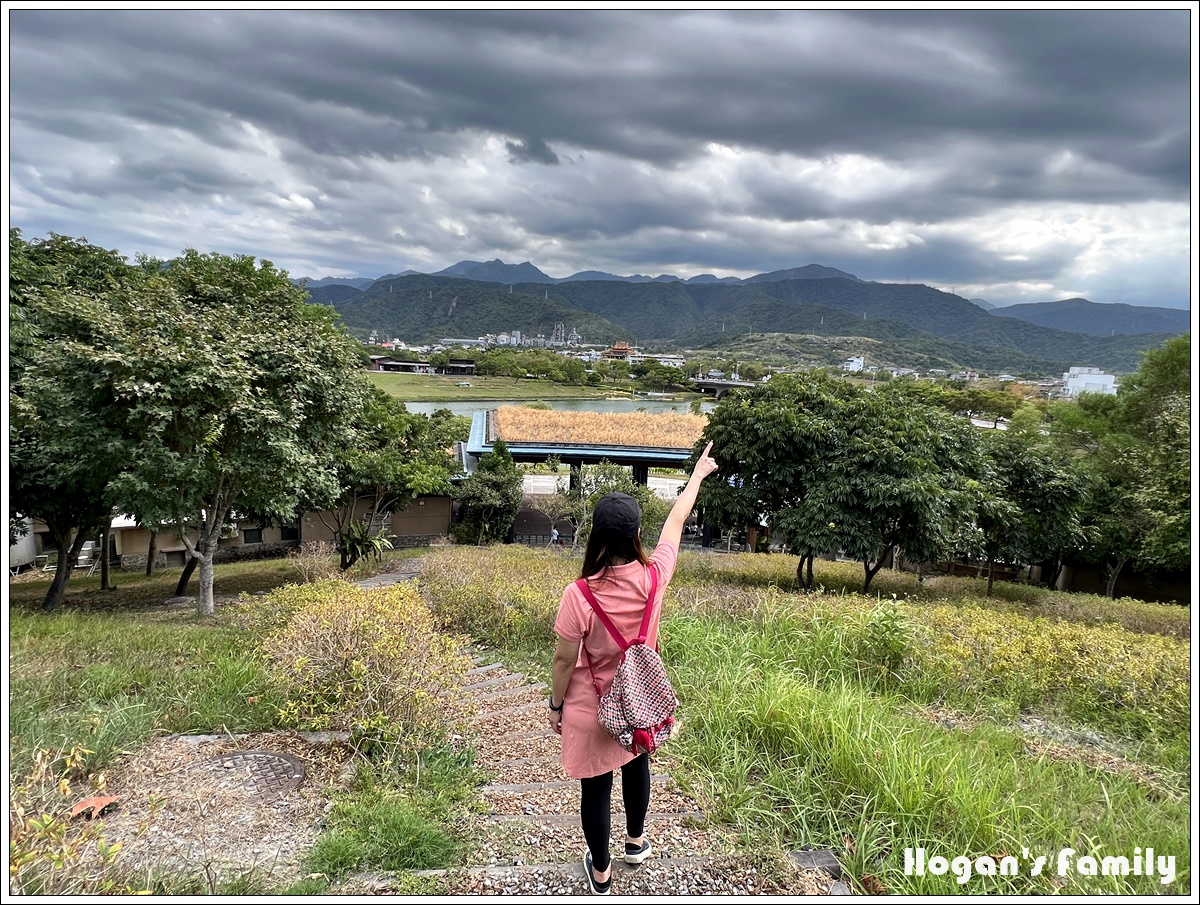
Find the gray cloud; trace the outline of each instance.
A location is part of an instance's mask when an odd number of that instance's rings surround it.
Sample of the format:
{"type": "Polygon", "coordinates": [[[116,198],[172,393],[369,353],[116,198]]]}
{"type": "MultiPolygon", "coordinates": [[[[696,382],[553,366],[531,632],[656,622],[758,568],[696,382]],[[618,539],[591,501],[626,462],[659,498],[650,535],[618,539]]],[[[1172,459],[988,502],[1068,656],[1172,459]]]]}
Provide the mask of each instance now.
{"type": "Polygon", "coordinates": [[[1187,238],[1185,217],[1190,187],[1190,52],[1188,11],[1116,12],[963,11],[577,12],[507,11],[14,11],[10,12],[10,220],[28,233],[71,232],[132,252],[171,254],[190,244],[257,254],[309,275],[435,270],[462,258],[531,260],[555,276],[593,267],[624,272],[757,272],[816,261],[870,277],[970,284],[1010,295],[1077,286],[1084,272],[1101,300],[1187,305],[1188,277],[1165,279],[1187,238]],[[1148,275],[1144,289],[1128,270],[1078,262],[1113,238],[1122,210],[1164,204],[1172,216],[1150,218],[1137,258],[1148,275]]]}

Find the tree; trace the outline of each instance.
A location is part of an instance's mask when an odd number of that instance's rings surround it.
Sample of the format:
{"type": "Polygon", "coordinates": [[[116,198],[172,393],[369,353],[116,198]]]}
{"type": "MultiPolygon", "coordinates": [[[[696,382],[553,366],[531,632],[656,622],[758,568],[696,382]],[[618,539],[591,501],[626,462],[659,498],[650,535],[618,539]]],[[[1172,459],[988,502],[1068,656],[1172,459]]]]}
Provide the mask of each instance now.
{"type": "Polygon", "coordinates": [[[441,409],[435,418],[409,413],[404,405],[373,386],[365,391],[364,402],[346,436],[346,444],[333,458],[337,471],[336,496],[305,500],[303,507],[321,512],[319,517],[334,536],[342,570],[350,568],[362,555],[380,552],[376,539],[382,536],[383,518],[419,495],[449,492],[452,461],[446,450],[453,441],[447,433],[456,429],[449,412],[441,409]]]}
{"type": "Polygon", "coordinates": [[[1186,426],[1190,403],[1190,339],[1186,335],[1168,340],[1161,348],[1145,353],[1137,372],[1123,379],[1116,396],[1086,393],[1073,400],[1052,404],[1048,438],[1058,449],[1079,459],[1085,491],[1081,517],[1088,543],[1079,545],[1080,558],[1100,564],[1106,579],[1106,594],[1113,597],[1120,574],[1130,562],[1151,569],[1183,569],[1190,563],[1190,435],[1186,426]]]}
{"type": "Polygon", "coordinates": [[[552,496],[535,499],[533,506],[547,515],[553,523],[567,518],[572,526],[572,547],[585,543],[590,532],[592,514],[599,499],[608,493],[625,493],[636,499],[642,511],[641,529],[644,535],[653,536],[659,533],[670,511],[670,504],[656,495],[648,486],[635,482],[630,469],[602,459],[597,465],[573,466],[570,479],[559,478],[556,482],[556,493],[552,496]]]}
{"type": "Polygon", "coordinates": [[[1078,512],[1083,500],[1083,487],[1078,475],[1065,461],[1038,445],[1040,437],[993,429],[984,435],[984,449],[990,468],[986,484],[987,494],[977,513],[976,523],[981,532],[983,552],[988,562],[988,596],[991,596],[995,561],[1000,558],[1016,563],[1055,562],[1057,570],[1065,553],[1077,547],[1083,538],[1078,512]]]}
{"type": "Polygon", "coordinates": [[[112,390],[102,381],[94,356],[120,322],[113,309],[113,298],[137,283],[142,275],[114,251],[105,250],[76,239],[53,234],[48,239],[25,242],[17,229],[10,231],[9,462],[9,525],[31,516],[44,520],[59,551],[55,576],[42,603],[43,612],[57,608],[84,543],[96,537],[112,516],[111,484],[128,460],[128,446],[113,404],[112,390]]]}
{"type": "Polygon", "coordinates": [[[705,485],[700,498],[706,510],[719,524],[749,525],[766,512],[772,530],[801,554],[796,580],[811,588],[813,556],[840,550],[864,563],[866,591],[878,570],[902,547],[909,557],[921,562],[939,559],[951,548],[959,525],[971,516],[981,491],[977,434],[967,421],[910,401],[902,391],[867,391],[823,375],[776,376],[761,387],[724,399],[713,412],[696,451],[711,439],[720,479],[705,485]]]}
{"type": "Polygon", "coordinates": [[[116,404],[122,408],[127,437],[136,438],[127,469],[113,484],[119,500],[151,530],[176,530],[200,570],[199,614],[213,613],[214,556],[223,527],[235,510],[271,520],[292,520],[302,500],[337,494],[335,459],[363,402],[366,385],[356,369],[356,344],[335,324],[330,309],[304,303],[305,293],[269,262],[189,251],[165,265],[149,260],[146,265],[158,271],[137,294],[126,296],[111,348],[98,360],[116,404]]]}
{"type": "Polygon", "coordinates": [[[494,442],[492,450],[481,457],[475,470],[456,490],[454,496],[459,505],[458,521],[452,530],[459,543],[483,545],[504,538],[508,535],[523,499],[523,473],[516,466],[502,439],[494,442]]]}

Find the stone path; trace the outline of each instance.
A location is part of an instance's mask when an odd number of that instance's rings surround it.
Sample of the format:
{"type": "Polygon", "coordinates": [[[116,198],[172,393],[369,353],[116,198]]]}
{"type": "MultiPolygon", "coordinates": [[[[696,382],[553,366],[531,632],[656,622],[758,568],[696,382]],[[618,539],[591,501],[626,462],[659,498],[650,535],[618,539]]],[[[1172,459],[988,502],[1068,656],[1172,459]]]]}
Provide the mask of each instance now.
{"type": "MultiPolygon", "coordinates": [[[[584,843],[578,815],[579,785],[561,769],[559,739],[546,725],[546,684],[531,681],[480,654],[462,689],[479,707],[470,729],[478,764],[492,779],[477,790],[483,807],[473,818],[475,838],[483,840],[470,857],[468,868],[443,873],[451,894],[498,894],[586,895],[588,891],[582,865],[584,843]]],[[[809,863],[804,870],[795,862],[767,866],[738,852],[731,838],[707,824],[699,806],[670,779],[670,761],[656,755],[652,769],[651,811],[647,816],[646,833],[654,848],[654,857],[636,868],[614,858],[613,893],[649,895],[679,894],[788,895],[849,894],[850,890],[828,873],[812,866],[830,868],[829,860],[809,863]]],[[[625,835],[619,771],[615,772],[613,794],[613,847],[619,854],[625,835]]]]}
{"type": "MultiPolygon", "coordinates": [[[[442,875],[450,894],[588,895],[582,864],[585,846],[578,814],[579,786],[561,770],[559,737],[546,726],[546,684],[529,680],[479,653],[461,688],[478,709],[468,728],[479,766],[491,779],[477,789],[480,805],[471,815],[468,830],[479,842],[464,868],[422,873],[442,875]]],[[[652,769],[651,812],[647,815],[646,833],[654,848],[654,857],[635,867],[614,858],[613,892],[618,895],[818,895],[850,893],[830,852],[797,852],[785,864],[763,864],[737,850],[732,838],[707,823],[701,809],[670,777],[670,759],[656,756],[652,769]]],[[[380,587],[420,577],[420,559],[393,561],[397,569],[359,582],[364,588],[380,587]]],[[[624,823],[619,771],[615,772],[613,798],[613,851],[622,852],[624,823]]]]}

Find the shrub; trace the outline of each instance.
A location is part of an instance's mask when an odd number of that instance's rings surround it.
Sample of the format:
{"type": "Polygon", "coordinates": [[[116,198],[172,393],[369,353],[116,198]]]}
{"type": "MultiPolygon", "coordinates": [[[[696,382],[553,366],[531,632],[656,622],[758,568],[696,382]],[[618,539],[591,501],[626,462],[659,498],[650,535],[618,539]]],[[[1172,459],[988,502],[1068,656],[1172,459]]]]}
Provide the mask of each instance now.
{"type": "Polygon", "coordinates": [[[1041,617],[1033,618],[966,605],[925,607],[913,613],[923,627],[921,642],[913,647],[916,668],[946,688],[966,693],[967,699],[981,694],[1008,699],[1021,708],[1056,704],[1076,718],[1103,725],[1111,725],[1138,736],[1187,732],[1190,716],[1190,668],[1188,643],[1161,636],[1135,633],[1116,625],[1087,625],[1041,617]]]}
{"type": "Polygon", "coordinates": [[[578,561],[547,555],[523,546],[512,545],[485,549],[447,548],[430,553],[421,572],[435,614],[443,630],[467,633],[481,640],[500,645],[533,641],[552,642],[554,621],[563,589],[577,577],[578,561]]]}
{"type": "Polygon", "coordinates": [[[432,615],[411,582],[368,590],[336,580],[310,585],[286,587],[274,595],[283,609],[296,607],[287,625],[265,639],[261,647],[287,699],[280,716],[289,725],[350,730],[352,742],[367,754],[381,749],[411,750],[414,743],[451,730],[465,714],[457,688],[471,661],[460,653],[460,641],[435,631],[432,615]]]}
{"type": "Polygon", "coordinates": [[[305,541],[300,546],[290,550],[287,556],[306,583],[334,578],[339,571],[336,560],[337,551],[334,545],[327,541],[305,541]]]}

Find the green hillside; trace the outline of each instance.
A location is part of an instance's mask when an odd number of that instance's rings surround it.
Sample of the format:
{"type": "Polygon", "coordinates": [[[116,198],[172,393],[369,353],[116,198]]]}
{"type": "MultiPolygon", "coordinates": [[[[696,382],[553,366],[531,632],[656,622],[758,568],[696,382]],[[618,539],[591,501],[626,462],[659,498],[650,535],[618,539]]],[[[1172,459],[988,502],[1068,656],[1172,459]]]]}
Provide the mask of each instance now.
{"type": "Polygon", "coordinates": [[[343,321],[353,332],[364,335],[372,330],[388,335],[423,342],[436,341],[444,337],[473,338],[488,333],[510,332],[515,329],[530,335],[551,335],[556,322],[562,322],[568,331],[575,328],[588,342],[605,343],[631,338],[629,330],[591,312],[574,308],[555,298],[546,299],[540,288],[526,286],[526,290],[448,277],[416,275],[377,281],[359,296],[334,303],[343,321]]]}
{"type": "Polygon", "coordinates": [[[469,338],[517,329],[529,335],[551,335],[556,321],[578,331],[589,344],[624,340],[697,349],[736,349],[746,335],[768,333],[813,338],[802,358],[814,357],[826,364],[839,364],[838,354],[869,354],[880,365],[1054,374],[1076,365],[1096,366],[1117,374],[1135,371],[1143,350],[1161,345],[1168,333],[1104,336],[1070,333],[991,313],[965,299],[924,285],[871,283],[839,278],[784,280],[743,284],[660,282],[638,283],[601,280],[557,284],[519,283],[510,287],[453,277],[416,275],[381,279],[359,295],[330,299],[351,329],[363,335],[372,330],[417,341],[435,341],[447,336],[469,338]]]}
{"type": "Polygon", "coordinates": [[[655,339],[669,339],[692,328],[702,320],[701,311],[681,282],[657,283],[636,283],[597,280],[558,284],[549,287],[529,284],[518,284],[515,288],[540,295],[592,313],[623,326],[640,342],[655,339]]]}

